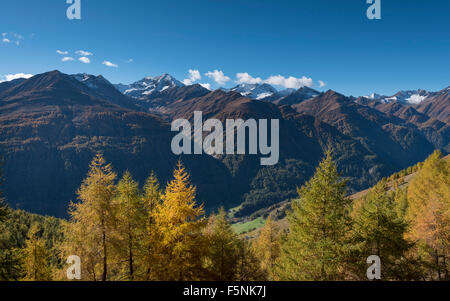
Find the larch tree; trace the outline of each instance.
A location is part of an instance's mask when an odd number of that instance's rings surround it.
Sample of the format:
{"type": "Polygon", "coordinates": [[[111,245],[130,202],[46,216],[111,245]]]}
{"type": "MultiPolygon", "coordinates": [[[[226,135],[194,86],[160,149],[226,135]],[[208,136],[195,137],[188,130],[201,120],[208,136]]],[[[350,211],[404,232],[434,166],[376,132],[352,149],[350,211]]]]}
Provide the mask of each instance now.
{"type": "Polygon", "coordinates": [[[158,209],[161,203],[162,192],[157,178],[154,172],[152,172],[146,181],[143,190],[142,199],[145,211],[145,233],[143,239],[143,247],[141,250],[143,260],[143,264],[145,267],[145,273],[143,279],[148,281],[156,279],[158,278],[153,272],[153,267],[158,264],[157,260],[156,251],[158,250],[159,234],[155,225],[156,221],[155,217],[158,209]]]}
{"type": "Polygon", "coordinates": [[[209,219],[208,225],[205,233],[208,240],[209,248],[209,254],[207,262],[207,268],[209,273],[208,278],[209,280],[218,281],[231,281],[235,280],[236,275],[239,251],[239,239],[237,235],[233,230],[228,220],[224,208],[220,208],[218,215],[212,215],[209,219]]]}
{"type": "Polygon", "coordinates": [[[174,179],[168,183],[162,198],[162,203],[158,205],[157,211],[155,215],[155,225],[159,234],[159,241],[158,245],[157,258],[159,265],[154,267],[160,280],[184,281],[199,280],[203,276],[204,270],[203,266],[207,253],[207,247],[205,238],[203,234],[206,223],[204,215],[203,205],[197,206],[195,199],[197,189],[190,184],[189,175],[185,170],[180,161],[174,172],[174,179]]]}
{"type": "Polygon", "coordinates": [[[64,234],[65,240],[63,244],[64,255],[76,255],[80,257],[82,261],[83,280],[91,279],[95,281],[99,280],[104,281],[108,280],[108,266],[111,261],[109,254],[112,250],[114,238],[114,233],[117,224],[116,219],[116,210],[113,200],[115,195],[116,189],[115,183],[116,175],[112,170],[111,164],[107,164],[102,155],[97,154],[91,163],[87,177],[83,180],[82,184],[77,193],[79,201],[78,203],[71,203],[69,211],[70,221],[64,224],[64,234]]]}
{"type": "Polygon", "coordinates": [[[311,280],[315,281],[326,280],[340,280],[345,278],[345,260],[350,247],[348,234],[351,227],[351,219],[349,214],[351,201],[346,196],[346,181],[341,178],[332,159],[330,150],[325,159],[321,162],[314,175],[299,191],[300,198],[292,203],[292,209],[288,214],[290,231],[282,246],[280,261],[276,269],[276,276],[282,280],[311,280]]]}
{"type": "Polygon", "coordinates": [[[38,226],[35,224],[31,226],[23,253],[23,266],[25,275],[24,280],[29,281],[52,281],[52,269],[50,265],[50,254],[48,250],[44,240],[39,236],[40,230],[38,226]]]}
{"type": "Polygon", "coordinates": [[[265,273],[268,280],[274,280],[273,272],[275,268],[275,265],[280,255],[281,250],[280,229],[270,216],[269,216],[264,227],[261,230],[258,237],[254,243],[255,252],[261,263],[261,269],[265,273]]]}
{"type": "Polygon", "coordinates": [[[430,272],[429,277],[441,280],[450,278],[449,274],[450,266],[450,167],[450,160],[444,160],[440,152],[436,151],[426,160],[417,175],[411,182],[408,188],[408,200],[409,204],[407,212],[407,217],[411,224],[411,230],[408,234],[409,238],[417,242],[417,255],[426,262],[430,272]]]}
{"type": "Polygon", "coordinates": [[[119,277],[119,279],[124,279],[132,281],[136,279],[136,274],[142,274],[142,271],[137,271],[137,267],[142,265],[140,250],[143,246],[142,243],[145,233],[145,218],[146,218],[143,200],[139,189],[139,185],[132,177],[129,171],[126,171],[117,186],[117,194],[115,199],[117,224],[116,230],[117,238],[115,245],[117,259],[121,263],[126,263],[124,268],[120,269],[126,271],[125,275],[119,277]]]}
{"type": "Polygon", "coordinates": [[[266,276],[264,272],[261,268],[261,263],[255,252],[251,241],[247,238],[244,238],[239,241],[239,249],[237,265],[237,272],[235,281],[262,281],[266,280],[266,276]]]}
{"type": "Polygon", "coordinates": [[[412,266],[409,259],[405,257],[412,244],[403,238],[408,228],[407,224],[399,214],[398,205],[395,201],[394,194],[388,193],[388,189],[386,181],[382,181],[375,186],[368,194],[354,203],[354,209],[352,213],[354,222],[352,232],[352,243],[354,247],[351,258],[351,263],[355,270],[356,278],[362,280],[366,279],[366,271],[367,269],[366,258],[372,255],[376,255],[380,257],[382,263],[381,276],[383,280],[398,280],[405,279],[409,276],[404,274],[406,266],[412,266]]]}

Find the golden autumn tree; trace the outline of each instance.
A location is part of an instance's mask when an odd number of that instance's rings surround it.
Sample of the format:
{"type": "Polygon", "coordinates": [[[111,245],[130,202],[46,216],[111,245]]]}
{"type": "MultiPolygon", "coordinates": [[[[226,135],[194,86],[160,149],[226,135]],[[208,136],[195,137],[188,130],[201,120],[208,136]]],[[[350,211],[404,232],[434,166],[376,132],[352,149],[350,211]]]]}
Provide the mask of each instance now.
{"type": "Polygon", "coordinates": [[[174,172],[174,179],[169,182],[162,197],[162,203],[158,205],[157,211],[155,215],[155,225],[159,234],[158,250],[157,253],[159,265],[154,267],[160,280],[185,281],[201,279],[204,271],[203,266],[204,261],[207,254],[207,248],[205,239],[203,232],[206,222],[204,215],[203,205],[199,206],[195,203],[196,188],[190,184],[189,175],[185,170],[180,161],[174,172]]]}
{"type": "Polygon", "coordinates": [[[129,171],[126,171],[117,186],[117,194],[115,200],[117,224],[116,231],[117,239],[115,243],[115,255],[116,259],[120,264],[119,272],[120,274],[118,279],[124,279],[132,281],[136,279],[136,274],[142,274],[142,271],[137,270],[142,264],[140,250],[143,245],[143,241],[145,233],[145,213],[143,200],[141,196],[138,183],[134,181],[129,171]]]}
{"type": "Polygon", "coordinates": [[[449,279],[450,261],[450,183],[450,160],[442,160],[442,154],[437,150],[426,160],[417,175],[411,182],[409,186],[407,195],[409,204],[407,212],[407,217],[411,224],[411,230],[407,236],[418,243],[418,256],[425,260],[430,271],[429,277],[440,280],[445,279],[449,279]]]}
{"type": "Polygon", "coordinates": [[[23,259],[23,267],[25,275],[24,280],[27,281],[52,281],[52,269],[50,265],[50,254],[44,240],[40,235],[40,228],[35,224],[31,226],[28,234],[28,238],[26,241],[26,245],[23,251],[24,258],[23,259]]]}
{"type": "Polygon", "coordinates": [[[157,263],[157,257],[156,253],[159,240],[159,233],[156,227],[156,213],[161,201],[162,194],[159,182],[153,171],[146,181],[143,189],[142,200],[145,211],[145,231],[143,239],[143,245],[141,251],[141,255],[143,259],[143,264],[145,268],[145,272],[142,279],[147,280],[147,281],[157,279],[157,275],[153,274],[153,268],[157,263]]]}
{"type": "Polygon", "coordinates": [[[111,164],[107,164],[102,155],[97,154],[91,163],[87,177],[83,181],[81,186],[77,191],[79,202],[70,204],[69,214],[70,216],[70,221],[64,224],[64,235],[65,239],[62,247],[64,256],[75,255],[79,256],[82,261],[82,274],[83,280],[106,281],[108,279],[108,266],[111,261],[110,254],[116,226],[115,208],[113,201],[116,189],[115,184],[116,175],[112,170],[111,164]]]}
{"type": "Polygon", "coordinates": [[[280,231],[277,225],[270,216],[269,216],[264,227],[261,230],[259,236],[256,240],[253,245],[255,250],[256,255],[260,261],[261,265],[261,269],[266,275],[269,280],[274,280],[273,272],[275,267],[275,264],[279,257],[281,252],[280,231]]]}

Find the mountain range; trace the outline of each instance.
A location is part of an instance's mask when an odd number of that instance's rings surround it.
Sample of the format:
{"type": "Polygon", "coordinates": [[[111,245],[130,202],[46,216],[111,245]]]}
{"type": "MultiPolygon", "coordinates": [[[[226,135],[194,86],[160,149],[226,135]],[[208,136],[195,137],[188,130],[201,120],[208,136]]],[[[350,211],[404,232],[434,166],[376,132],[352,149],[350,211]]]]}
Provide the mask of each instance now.
{"type": "Polygon", "coordinates": [[[349,179],[350,193],[372,186],[381,178],[423,160],[437,147],[447,154],[450,150],[450,108],[449,87],[438,92],[408,91],[396,93],[395,98],[375,95],[371,97],[348,97],[331,90],[322,93],[306,87],[295,90],[278,91],[269,85],[240,85],[232,89],[211,91],[199,85],[186,86],[168,74],[156,77],[148,77],[129,85],[113,85],[103,77],[86,74],[66,75],[56,70],[29,78],[0,83],[0,151],[4,156],[5,192],[11,206],[38,213],[62,217],[66,216],[68,202],[77,200],[75,193],[88,169],[89,163],[95,153],[102,152],[120,176],[127,169],[142,183],[153,169],[163,184],[169,179],[177,160],[181,159],[192,175],[192,181],[198,188],[198,201],[204,202],[209,213],[221,206],[228,208],[239,206],[235,216],[245,216],[257,214],[265,207],[273,206],[296,196],[296,188],[308,180],[326,150],[331,148],[342,174],[349,179]],[[204,118],[228,119],[275,118],[280,119],[280,163],[269,167],[260,166],[259,157],[250,155],[194,156],[174,156],[169,148],[173,134],[170,130],[170,122],[175,118],[192,119],[193,111],[202,111],[204,118]]]}

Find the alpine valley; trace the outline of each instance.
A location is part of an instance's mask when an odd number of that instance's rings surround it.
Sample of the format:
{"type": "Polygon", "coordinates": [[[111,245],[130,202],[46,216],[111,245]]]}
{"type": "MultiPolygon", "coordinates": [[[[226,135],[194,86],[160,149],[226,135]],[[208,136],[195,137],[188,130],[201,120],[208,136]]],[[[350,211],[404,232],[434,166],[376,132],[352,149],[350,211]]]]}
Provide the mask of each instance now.
{"type": "Polygon", "coordinates": [[[297,196],[296,189],[309,179],[326,151],[330,148],[341,172],[349,181],[349,194],[369,188],[383,178],[426,159],[437,148],[447,155],[450,151],[450,87],[437,91],[400,91],[392,96],[374,94],[360,97],[346,96],[331,90],[322,92],[306,87],[279,91],[268,84],[242,84],[234,88],[211,91],[197,84],[187,86],[168,74],[145,78],[129,85],[121,84],[114,85],[102,76],[84,74],[68,75],[55,70],[28,78],[0,83],[0,152],[4,159],[5,195],[10,205],[30,212],[66,218],[69,201],[76,201],[76,192],[88,170],[90,161],[100,151],[120,176],[128,169],[142,184],[152,170],[164,184],[180,158],[192,176],[192,183],[197,186],[198,201],[203,203],[209,213],[222,206],[233,209],[235,218],[257,217],[297,196]],[[202,111],[204,119],[215,118],[223,122],[227,119],[280,119],[280,160],[276,166],[260,166],[259,156],[241,155],[210,155],[176,156],[171,153],[170,142],[175,133],[170,130],[170,122],[178,117],[192,120],[194,111],[202,111]]]}

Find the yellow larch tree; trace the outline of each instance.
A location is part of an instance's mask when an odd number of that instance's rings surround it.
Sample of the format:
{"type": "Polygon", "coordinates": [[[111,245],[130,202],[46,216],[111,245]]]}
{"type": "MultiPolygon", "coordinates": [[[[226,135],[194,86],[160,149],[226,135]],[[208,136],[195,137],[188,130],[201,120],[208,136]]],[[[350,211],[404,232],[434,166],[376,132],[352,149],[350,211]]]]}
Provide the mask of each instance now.
{"type": "Polygon", "coordinates": [[[184,281],[201,280],[204,270],[203,266],[207,253],[207,247],[205,238],[202,233],[207,221],[204,216],[203,205],[197,206],[195,201],[196,193],[196,188],[190,184],[189,175],[180,161],[174,172],[174,179],[169,182],[162,197],[162,203],[158,204],[157,211],[155,215],[155,226],[160,235],[157,254],[159,266],[153,267],[160,280],[184,281]]]}
{"type": "Polygon", "coordinates": [[[25,249],[23,251],[24,256],[23,261],[23,265],[25,276],[24,281],[52,281],[52,268],[50,265],[50,254],[44,240],[40,235],[40,228],[35,224],[31,226],[29,231],[25,249]]]}
{"type": "Polygon", "coordinates": [[[423,258],[429,267],[430,273],[429,277],[440,280],[445,279],[449,279],[450,255],[450,160],[443,160],[441,152],[436,151],[426,160],[417,175],[411,182],[409,186],[407,195],[409,204],[407,212],[407,217],[411,224],[411,230],[408,234],[409,238],[417,242],[418,246],[418,255],[423,258]]]}
{"type": "Polygon", "coordinates": [[[266,275],[267,279],[274,280],[273,272],[275,267],[276,262],[280,255],[281,250],[280,235],[280,231],[278,225],[272,220],[271,216],[269,216],[264,227],[260,230],[259,237],[255,241],[253,245],[258,259],[260,260],[261,265],[261,269],[266,275]]]}
{"type": "Polygon", "coordinates": [[[91,163],[87,177],[83,180],[82,184],[77,193],[79,201],[78,203],[71,203],[69,211],[70,221],[64,224],[64,235],[65,239],[62,246],[64,259],[71,255],[76,255],[80,257],[82,262],[82,280],[104,281],[109,280],[108,275],[108,268],[111,261],[110,254],[113,250],[113,246],[114,232],[116,228],[116,209],[113,202],[116,189],[115,183],[116,175],[112,170],[111,164],[107,164],[102,155],[97,154],[91,163]]]}

